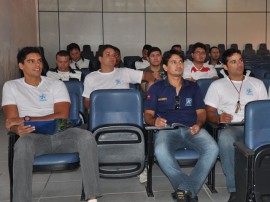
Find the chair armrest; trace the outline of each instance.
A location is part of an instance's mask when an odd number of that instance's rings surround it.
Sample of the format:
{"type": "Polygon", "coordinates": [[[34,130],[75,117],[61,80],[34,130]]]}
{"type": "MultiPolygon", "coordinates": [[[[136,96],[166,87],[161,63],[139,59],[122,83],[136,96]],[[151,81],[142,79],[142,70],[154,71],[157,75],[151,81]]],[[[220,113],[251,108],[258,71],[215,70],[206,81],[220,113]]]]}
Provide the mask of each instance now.
{"type": "Polygon", "coordinates": [[[207,121],[205,124],[205,128],[213,138],[217,141],[218,141],[218,131],[223,128],[223,124],[218,124],[207,121]]]}
{"type": "Polygon", "coordinates": [[[234,143],[235,149],[236,150],[234,151],[239,152],[246,157],[254,156],[255,152],[246,146],[244,143],[240,142],[236,142],[234,143]]]}
{"type": "Polygon", "coordinates": [[[19,136],[20,135],[16,135],[18,134],[12,132],[8,132],[7,134],[9,137],[9,147],[13,148],[14,145],[17,140],[18,140],[19,136]]]}

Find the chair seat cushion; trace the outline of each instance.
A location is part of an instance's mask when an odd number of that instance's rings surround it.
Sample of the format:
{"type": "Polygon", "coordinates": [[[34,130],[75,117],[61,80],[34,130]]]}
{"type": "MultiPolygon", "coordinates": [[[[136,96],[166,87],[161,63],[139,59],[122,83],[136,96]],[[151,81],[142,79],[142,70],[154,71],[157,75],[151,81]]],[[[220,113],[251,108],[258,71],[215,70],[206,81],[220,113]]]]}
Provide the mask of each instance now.
{"type": "Polygon", "coordinates": [[[34,159],[34,165],[48,165],[63,164],[67,164],[79,162],[79,154],[77,153],[61,153],[55,154],[55,153],[53,154],[46,154],[38,156],[34,159]]]}
{"type": "Polygon", "coordinates": [[[181,150],[177,150],[175,153],[175,158],[178,160],[186,160],[193,159],[197,159],[201,156],[195,151],[190,149],[179,149],[181,150]]]}
{"type": "Polygon", "coordinates": [[[189,149],[184,148],[184,149],[177,150],[175,153],[175,157],[178,162],[180,166],[188,166],[186,167],[194,166],[199,158],[200,156],[196,151],[189,149]]]}

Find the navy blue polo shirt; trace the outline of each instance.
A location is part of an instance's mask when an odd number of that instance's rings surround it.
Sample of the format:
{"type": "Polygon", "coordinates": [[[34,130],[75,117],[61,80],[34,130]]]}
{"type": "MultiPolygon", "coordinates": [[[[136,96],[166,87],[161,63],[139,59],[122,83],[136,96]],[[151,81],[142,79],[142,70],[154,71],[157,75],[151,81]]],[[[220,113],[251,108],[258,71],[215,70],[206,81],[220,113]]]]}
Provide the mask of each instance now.
{"type": "Polygon", "coordinates": [[[168,81],[168,79],[166,79],[158,82],[151,86],[152,87],[148,90],[144,108],[147,110],[152,110],[161,117],[166,119],[168,124],[175,123],[180,123],[185,125],[190,126],[194,125],[197,121],[197,117],[196,110],[205,108],[204,98],[202,93],[197,83],[187,80],[183,79],[183,83],[179,93],[179,97],[180,109],[175,110],[175,106],[176,102],[175,98],[176,94],[176,89],[168,81]]]}

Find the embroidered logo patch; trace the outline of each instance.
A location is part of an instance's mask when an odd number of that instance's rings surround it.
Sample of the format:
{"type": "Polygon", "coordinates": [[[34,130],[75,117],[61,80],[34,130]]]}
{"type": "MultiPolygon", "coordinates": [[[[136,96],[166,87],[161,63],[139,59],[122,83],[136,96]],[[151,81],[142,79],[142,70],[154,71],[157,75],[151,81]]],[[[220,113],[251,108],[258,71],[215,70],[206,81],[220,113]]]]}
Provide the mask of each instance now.
{"type": "Polygon", "coordinates": [[[167,100],[167,98],[158,98],[158,101],[163,101],[167,100]]]}
{"type": "Polygon", "coordinates": [[[246,90],[246,94],[249,95],[253,95],[253,92],[251,88],[247,88],[246,90]]]}
{"type": "Polygon", "coordinates": [[[185,106],[192,106],[192,98],[186,98],[186,102],[185,106]]]}
{"type": "Polygon", "coordinates": [[[46,101],[47,101],[46,94],[42,93],[39,95],[39,101],[43,101],[41,102],[46,101]]]}
{"type": "Polygon", "coordinates": [[[120,79],[116,79],[115,82],[115,84],[116,86],[121,84],[121,80],[120,79]]]}

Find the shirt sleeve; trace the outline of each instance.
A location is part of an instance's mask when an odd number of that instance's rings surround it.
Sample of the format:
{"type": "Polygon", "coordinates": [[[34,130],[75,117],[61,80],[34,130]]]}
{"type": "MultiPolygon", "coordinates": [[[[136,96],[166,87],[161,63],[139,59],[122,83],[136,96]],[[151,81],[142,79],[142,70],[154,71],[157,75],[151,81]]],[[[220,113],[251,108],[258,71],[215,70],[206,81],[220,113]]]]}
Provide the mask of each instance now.
{"type": "Polygon", "coordinates": [[[214,77],[218,77],[216,69],[213,67],[209,67],[210,69],[209,76],[210,78],[214,77]]]}
{"type": "Polygon", "coordinates": [[[151,110],[156,111],[157,103],[157,95],[155,85],[151,86],[149,90],[148,89],[144,105],[144,110],[151,110]]]}
{"type": "Polygon", "coordinates": [[[54,103],[63,102],[70,102],[70,99],[68,91],[64,83],[64,82],[57,80],[56,85],[55,83],[55,87],[54,85],[52,89],[53,90],[54,98],[54,103]]]}
{"type": "Polygon", "coordinates": [[[123,70],[124,77],[122,78],[125,78],[127,83],[138,84],[136,83],[141,83],[143,75],[143,72],[138,70],[135,70],[127,68],[122,68],[123,70]]]}
{"type": "Polygon", "coordinates": [[[10,82],[6,82],[3,87],[2,96],[2,106],[9,105],[17,105],[14,92],[12,85],[12,83],[10,82]]]}
{"type": "Polygon", "coordinates": [[[205,101],[205,105],[207,105],[211,106],[215,108],[217,108],[219,101],[219,97],[217,89],[215,85],[215,82],[213,82],[209,87],[206,94],[204,101],[205,101]]]}
{"type": "Polygon", "coordinates": [[[93,90],[92,84],[90,83],[93,83],[91,78],[90,75],[91,74],[87,75],[84,81],[84,90],[82,96],[86,98],[90,98],[90,95],[93,90]]]}
{"type": "Polygon", "coordinates": [[[189,65],[185,65],[184,68],[183,78],[186,79],[187,78],[191,78],[190,65],[188,64],[189,65]]]}
{"type": "Polygon", "coordinates": [[[55,72],[50,71],[49,70],[46,74],[47,77],[57,79],[61,79],[60,75],[55,72]]]}
{"type": "Polygon", "coordinates": [[[266,88],[264,84],[261,80],[259,80],[260,84],[259,97],[260,100],[268,99],[268,96],[266,88]]]}
{"type": "Polygon", "coordinates": [[[205,106],[203,94],[200,88],[196,82],[196,92],[194,96],[194,99],[192,100],[195,100],[195,106],[196,110],[199,109],[205,109],[205,106]]]}

